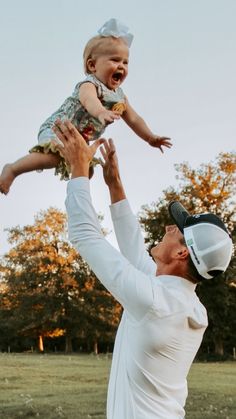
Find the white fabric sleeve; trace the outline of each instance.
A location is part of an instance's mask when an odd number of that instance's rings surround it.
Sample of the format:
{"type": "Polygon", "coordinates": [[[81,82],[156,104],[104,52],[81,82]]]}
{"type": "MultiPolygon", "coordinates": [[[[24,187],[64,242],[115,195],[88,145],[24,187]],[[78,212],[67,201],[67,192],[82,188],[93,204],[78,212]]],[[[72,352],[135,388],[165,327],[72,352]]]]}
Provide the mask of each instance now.
{"type": "Polygon", "coordinates": [[[157,266],[156,264],[148,253],[145,246],[144,239],[141,232],[140,226],[130,207],[129,203],[126,198],[123,200],[111,205],[110,206],[111,215],[117,240],[121,253],[138,269],[145,273],[153,275],[157,274],[156,273],[157,266]]]}
{"type": "Polygon", "coordinates": [[[91,201],[88,178],[84,177],[79,177],[69,181],[67,189],[66,205],[68,216],[69,239],[90,267],[101,282],[132,316],[139,320],[143,317],[152,305],[154,299],[153,295],[152,278],[137,269],[106,240],[102,233],[99,222],[91,201]]]}

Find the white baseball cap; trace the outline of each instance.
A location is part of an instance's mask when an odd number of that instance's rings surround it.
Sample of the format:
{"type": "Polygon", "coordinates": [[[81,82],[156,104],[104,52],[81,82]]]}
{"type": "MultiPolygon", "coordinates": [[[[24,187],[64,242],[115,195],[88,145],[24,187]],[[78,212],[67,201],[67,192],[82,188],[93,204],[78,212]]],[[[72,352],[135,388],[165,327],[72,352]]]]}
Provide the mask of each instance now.
{"type": "Polygon", "coordinates": [[[205,213],[193,215],[190,215],[183,205],[176,201],[174,201],[169,204],[169,212],[172,218],[179,229],[183,233],[186,244],[190,254],[191,259],[199,274],[206,279],[210,279],[224,272],[227,268],[230,262],[233,251],[233,245],[231,237],[225,225],[217,215],[210,213],[205,213]]]}

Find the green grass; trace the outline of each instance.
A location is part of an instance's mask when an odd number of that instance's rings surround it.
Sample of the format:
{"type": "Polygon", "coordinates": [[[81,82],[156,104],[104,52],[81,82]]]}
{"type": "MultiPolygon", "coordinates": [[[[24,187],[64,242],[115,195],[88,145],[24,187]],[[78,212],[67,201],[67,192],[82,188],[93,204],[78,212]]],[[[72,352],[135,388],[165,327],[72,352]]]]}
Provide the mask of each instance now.
{"type": "Polygon", "coordinates": [[[0,418],[4,419],[40,417],[44,419],[64,418],[69,419],[81,419],[87,418],[100,419],[104,418],[107,383],[110,365],[110,361],[105,356],[101,356],[96,357],[92,355],[88,356],[76,355],[71,356],[55,355],[38,355],[22,354],[6,355],[0,354],[0,418]]]}
{"type": "Polygon", "coordinates": [[[223,363],[193,363],[188,379],[189,394],[186,405],[186,418],[191,419],[209,419],[213,418],[224,419],[232,419],[236,418],[236,367],[236,362],[227,362],[223,363]]]}
{"type": "MultiPolygon", "coordinates": [[[[25,354],[0,354],[0,419],[33,418],[54,419],[58,418],[75,419],[105,419],[106,392],[111,358],[104,355],[99,356],[87,355],[47,355],[25,354]]],[[[186,419],[203,419],[213,418],[232,419],[236,417],[235,396],[236,385],[235,370],[236,363],[196,363],[192,367],[189,377],[189,395],[186,408],[186,419]]]]}

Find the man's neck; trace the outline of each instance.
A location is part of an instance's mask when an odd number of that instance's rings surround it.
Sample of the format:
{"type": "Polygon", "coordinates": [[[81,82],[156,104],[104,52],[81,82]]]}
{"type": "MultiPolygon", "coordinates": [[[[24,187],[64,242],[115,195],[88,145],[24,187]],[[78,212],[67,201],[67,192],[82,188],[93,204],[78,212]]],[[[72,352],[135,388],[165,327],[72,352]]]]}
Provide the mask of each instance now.
{"type": "Polygon", "coordinates": [[[175,264],[164,264],[160,262],[157,264],[156,276],[165,275],[177,276],[184,279],[189,281],[190,282],[195,284],[196,282],[194,279],[189,276],[189,275],[183,267],[175,264]]]}

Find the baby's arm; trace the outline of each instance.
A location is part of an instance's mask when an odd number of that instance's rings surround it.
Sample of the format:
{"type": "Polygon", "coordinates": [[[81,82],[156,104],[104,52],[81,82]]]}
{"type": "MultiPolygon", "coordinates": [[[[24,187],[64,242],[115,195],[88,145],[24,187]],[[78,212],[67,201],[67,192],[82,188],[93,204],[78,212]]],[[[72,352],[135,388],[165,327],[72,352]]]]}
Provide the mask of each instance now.
{"type": "Polygon", "coordinates": [[[108,110],[103,106],[101,102],[97,96],[97,93],[95,85],[90,82],[86,82],[81,85],[79,91],[79,98],[81,103],[88,112],[94,117],[100,120],[101,123],[104,124],[113,122],[115,119],[119,119],[120,118],[119,113],[108,110]]]}
{"type": "Polygon", "coordinates": [[[127,124],[136,134],[150,145],[154,147],[160,148],[161,152],[163,152],[162,147],[163,146],[169,148],[173,145],[171,143],[169,137],[161,137],[154,134],[152,132],[149,128],[146,123],[141,116],[136,113],[136,112],[131,106],[126,97],[126,110],[123,114],[122,117],[127,124]]]}

